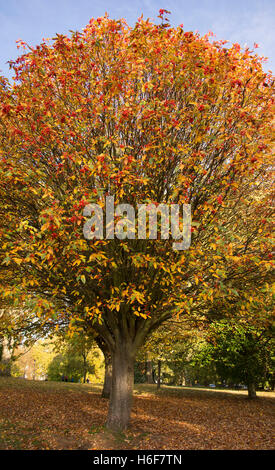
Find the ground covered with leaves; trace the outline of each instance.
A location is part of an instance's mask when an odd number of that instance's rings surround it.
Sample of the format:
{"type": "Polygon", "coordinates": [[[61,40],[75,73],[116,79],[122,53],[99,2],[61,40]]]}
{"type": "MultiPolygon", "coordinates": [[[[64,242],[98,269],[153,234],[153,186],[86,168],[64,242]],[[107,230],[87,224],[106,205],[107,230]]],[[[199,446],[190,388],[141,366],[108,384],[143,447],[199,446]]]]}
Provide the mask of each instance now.
{"type": "Polygon", "coordinates": [[[108,405],[108,400],[100,398],[100,387],[89,384],[83,384],[48,382],[37,382],[20,379],[0,377],[0,449],[156,449],[274,449],[272,438],[274,426],[274,410],[275,394],[271,392],[260,392],[257,400],[248,400],[245,392],[237,392],[170,387],[163,387],[161,391],[156,391],[155,386],[142,385],[136,386],[130,430],[126,433],[112,434],[104,428],[108,405]]]}

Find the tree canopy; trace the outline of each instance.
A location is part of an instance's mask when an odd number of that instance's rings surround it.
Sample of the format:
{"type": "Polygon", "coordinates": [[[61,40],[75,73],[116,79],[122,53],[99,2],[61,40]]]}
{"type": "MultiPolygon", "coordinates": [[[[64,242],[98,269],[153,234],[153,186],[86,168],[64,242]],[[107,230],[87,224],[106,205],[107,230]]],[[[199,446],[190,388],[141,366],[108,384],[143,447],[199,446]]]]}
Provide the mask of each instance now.
{"type": "MultiPolygon", "coordinates": [[[[227,47],[224,41],[212,41],[210,37],[184,31],[182,27],[171,27],[161,14],[161,25],[140,18],[132,28],[122,20],[113,20],[106,17],[91,20],[83,32],[72,32],[70,36],[60,35],[35,47],[20,42],[25,52],[11,64],[16,78],[12,86],[1,79],[0,166],[2,294],[4,301],[26,306],[39,317],[41,325],[68,319],[71,329],[78,324],[91,325],[105,341],[113,357],[113,382],[108,423],[109,427],[123,429],[129,422],[134,358],[138,349],[155,329],[171,316],[188,315],[194,304],[200,306],[225,297],[230,304],[237,297],[236,282],[248,283],[257,276],[261,284],[269,281],[272,264],[271,257],[270,159],[272,144],[273,83],[271,74],[264,73],[260,58],[248,49],[242,50],[238,44],[227,47]],[[190,204],[192,212],[192,246],[184,252],[173,250],[172,240],[108,239],[88,240],[83,237],[84,207],[91,202],[99,204],[105,212],[105,196],[114,196],[115,205],[126,202],[136,208],[138,204],[190,204]]],[[[244,313],[250,308],[246,301],[244,313]]]]}

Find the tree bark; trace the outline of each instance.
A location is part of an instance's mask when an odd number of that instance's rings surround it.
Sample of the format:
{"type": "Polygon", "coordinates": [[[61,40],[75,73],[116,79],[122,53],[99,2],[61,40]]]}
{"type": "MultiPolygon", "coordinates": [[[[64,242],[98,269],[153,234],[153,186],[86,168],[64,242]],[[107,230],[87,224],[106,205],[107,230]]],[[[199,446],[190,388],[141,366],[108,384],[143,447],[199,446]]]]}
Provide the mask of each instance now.
{"type": "Polygon", "coordinates": [[[152,361],[151,361],[149,353],[147,353],[146,356],[146,383],[149,384],[153,384],[153,377],[152,373],[153,371],[152,365],[152,361]]]}
{"type": "Polygon", "coordinates": [[[1,338],[1,356],[0,371],[0,375],[5,376],[11,376],[11,368],[12,354],[10,346],[8,341],[6,337],[1,338]]]}
{"type": "Polygon", "coordinates": [[[186,378],[184,372],[181,376],[181,380],[180,383],[181,381],[180,385],[182,386],[186,386],[186,378]]]}
{"type": "Polygon", "coordinates": [[[131,410],[134,379],[134,363],[135,355],[131,346],[131,345],[121,342],[112,353],[112,385],[109,406],[108,416],[106,426],[110,429],[116,431],[122,431],[126,429],[129,423],[131,410]]]}
{"type": "Polygon", "coordinates": [[[104,354],[105,366],[105,370],[104,383],[101,397],[104,398],[110,398],[111,391],[112,385],[112,361],[110,353],[105,351],[104,354]]]}
{"type": "Polygon", "coordinates": [[[248,397],[251,399],[256,398],[257,394],[256,396],[256,388],[254,383],[251,383],[247,385],[248,391],[248,397]]]}
{"type": "Polygon", "coordinates": [[[87,356],[83,355],[83,383],[86,383],[87,371],[86,357],[87,356]]]}
{"type": "Polygon", "coordinates": [[[157,385],[157,389],[160,389],[161,383],[161,360],[158,360],[158,372],[157,385]]]}

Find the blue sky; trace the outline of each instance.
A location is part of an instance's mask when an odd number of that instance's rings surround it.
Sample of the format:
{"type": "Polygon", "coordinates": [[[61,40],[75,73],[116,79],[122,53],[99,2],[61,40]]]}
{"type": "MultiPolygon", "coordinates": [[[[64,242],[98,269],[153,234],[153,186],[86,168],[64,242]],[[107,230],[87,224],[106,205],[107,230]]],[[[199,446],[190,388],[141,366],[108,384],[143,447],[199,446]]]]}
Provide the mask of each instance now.
{"type": "Polygon", "coordinates": [[[185,30],[197,30],[202,34],[212,30],[215,34],[217,39],[225,39],[252,47],[255,42],[259,44],[258,54],[266,56],[270,58],[265,68],[274,71],[275,59],[274,47],[275,11],[275,0],[269,0],[119,0],[0,0],[0,69],[2,74],[10,78],[12,75],[7,64],[8,60],[16,58],[18,54],[15,42],[18,39],[22,39],[32,45],[39,44],[43,37],[52,37],[57,33],[66,33],[70,30],[81,30],[89,21],[91,17],[103,16],[106,10],[111,18],[125,18],[131,26],[143,12],[144,16],[156,19],[160,7],[171,11],[170,19],[173,25],[183,24],[185,30]]]}

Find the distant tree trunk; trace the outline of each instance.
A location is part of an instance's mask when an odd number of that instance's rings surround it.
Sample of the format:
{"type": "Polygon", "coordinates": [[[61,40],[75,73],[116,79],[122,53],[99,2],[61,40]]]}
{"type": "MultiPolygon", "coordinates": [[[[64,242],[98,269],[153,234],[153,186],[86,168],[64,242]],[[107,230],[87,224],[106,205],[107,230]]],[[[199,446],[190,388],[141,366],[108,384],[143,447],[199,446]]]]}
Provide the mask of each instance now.
{"type": "Polygon", "coordinates": [[[36,380],[36,361],[34,358],[33,365],[33,380],[36,380]]]}
{"type": "Polygon", "coordinates": [[[181,381],[180,385],[182,386],[186,386],[186,379],[184,373],[181,375],[181,378],[180,383],[181,381]]]}
{"type": "Polygon", "coordinates": [[[104,379],[104,383],[101,396],[103,398],[110,398],[112,383],[112,360],[110,350],[107,344],[102,337],[98,336],[95,339],[95,340],[98,346],[102,352],[104,356],[105,368],[104,379]]]}
{"type": "Polygon", "coordinates": [[[101,397],[104,398],[110,398],[112,383],[112,361],[110,353],[108,351],[104,351],[105,366],[105,370],[104,383],[101,397]]]}
{"type": "Polygon", "coordinates": [[[161,360],[158,360],[158,372],[157,385],[157,389],[160,389],[161,383],[160,376],[161,378],[161,360]]]}
{"type": "Polygon", "coordinates": [[[5,376],[11,376],[11,368],[12,352],[11,352],[7,338],[3,337],[2,339],[1,337],[1,346],[0,371],[0,375],[5,376]]]}
{"type": "Polygon", "coordinates": [[[149,384],[153,384],[153,372],[152,361],[151,361],[149,353],[146,353],[146,383],[149,384]]]}
{"type": "Polygon", "coordinates": [[[84,352],[82,356],[83,356],[83,383],[86,383],[87,373],[87,364],[86,355],[84,352]]]}
{"type": "Polygon", "coordinates": [[[112,384],[107,422],[106,424],[108,429],[120,431],[125,430],[128,426],[130,418],[134,380],[134,365],[135,355],[132,346],[125,339],[121,339],[121,341],[112,352],[112,384]]]}
{"type": "Polygon", "coordinates": [[[256,398],[257,394],[256,396],[256,390],[255,383],[250,383],[247,385],[248,391],[248,397],[251,399],[256,398]]]}

